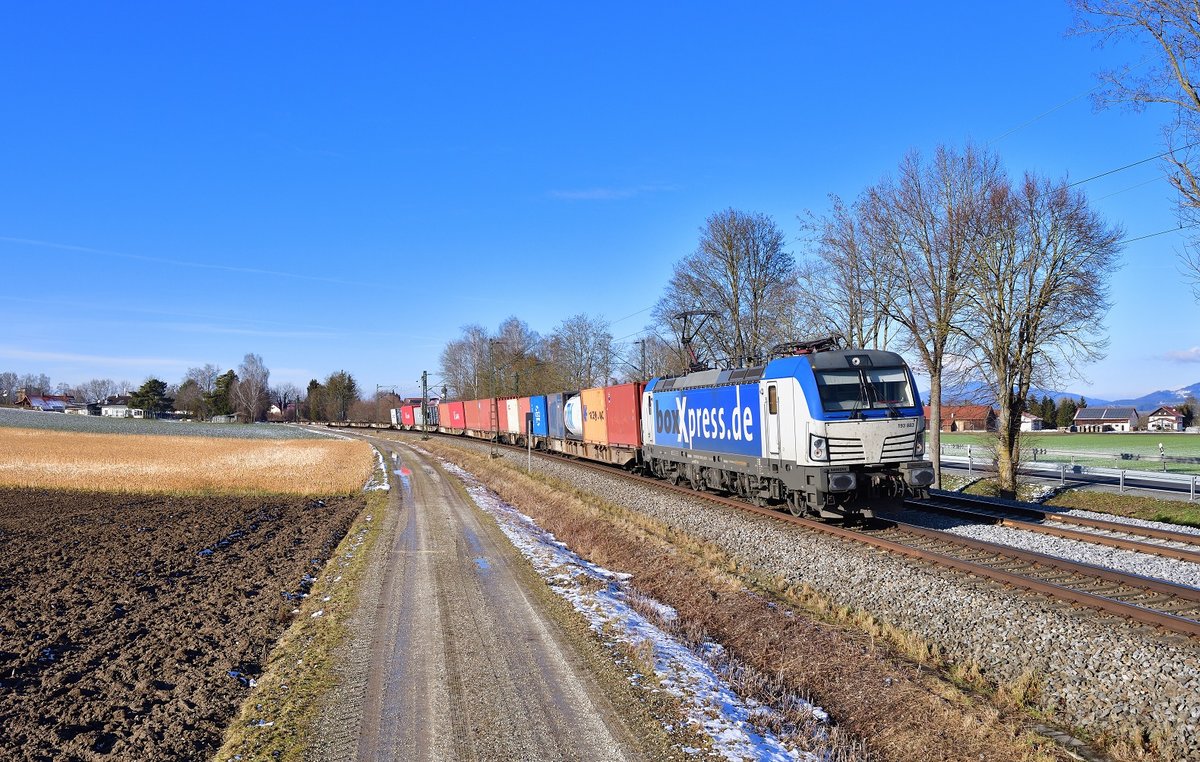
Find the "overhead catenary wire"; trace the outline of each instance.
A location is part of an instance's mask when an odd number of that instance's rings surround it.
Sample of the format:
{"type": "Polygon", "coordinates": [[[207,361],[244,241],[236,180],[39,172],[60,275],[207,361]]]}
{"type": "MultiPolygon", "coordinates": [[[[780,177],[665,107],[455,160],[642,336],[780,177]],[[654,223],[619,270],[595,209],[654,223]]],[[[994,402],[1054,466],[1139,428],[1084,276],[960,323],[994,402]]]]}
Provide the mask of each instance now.
{"type": "Polygon", "coordinates": [[[1163,152],[1089,177],[1069,184],[1068,188],[1075,187],[1140,165],[1164,157],[1177,151],[1182,151],[1187,150],[1200,144],[1199,140],[1177,149],[1169,149],[1163,152]]]}

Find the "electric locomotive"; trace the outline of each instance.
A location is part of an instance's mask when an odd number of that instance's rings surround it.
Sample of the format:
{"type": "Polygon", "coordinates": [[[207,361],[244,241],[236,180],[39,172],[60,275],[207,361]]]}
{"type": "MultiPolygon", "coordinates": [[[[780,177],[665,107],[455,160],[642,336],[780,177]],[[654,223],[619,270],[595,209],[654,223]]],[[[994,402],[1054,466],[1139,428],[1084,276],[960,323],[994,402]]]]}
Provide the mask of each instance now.
{"type": "Polygon", "coordinates": [[[787,355],[755,367],[730,370],[703,370],[680,376],[651,379],[643,391],[641,465],[659,477],[699,489],[721,490],[740,495],[760,505],[783,504],[794,514],[846,520],[872,517],[877,509],[899,507],[905,497],[926,497],[934,476],[932,464],[924,459],[924,417],[912,373],[899,354],[882,350],[838,349],[832,339],[786,345],[787,355]]]}

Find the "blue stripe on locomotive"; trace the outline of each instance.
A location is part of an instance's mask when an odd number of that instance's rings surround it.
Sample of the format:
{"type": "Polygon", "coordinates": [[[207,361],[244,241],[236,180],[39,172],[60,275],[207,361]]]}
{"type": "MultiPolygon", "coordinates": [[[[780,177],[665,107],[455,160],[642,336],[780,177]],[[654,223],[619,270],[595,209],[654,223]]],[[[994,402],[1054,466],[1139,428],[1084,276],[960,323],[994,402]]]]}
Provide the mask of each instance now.
{"type": "Polygon", "coordinates": [[[530,396],[530,411],[532,415],[532,435],[544,437],[548,435],[547,401],[545,396],[530,396]]]}
{"type": "Polygon", "coordinates": [[[656,445],[720,453],[762,456],[762,444],[758,384],[744,384],[740,385],[686,389],[652,393],[652,413],[656,445]]]}

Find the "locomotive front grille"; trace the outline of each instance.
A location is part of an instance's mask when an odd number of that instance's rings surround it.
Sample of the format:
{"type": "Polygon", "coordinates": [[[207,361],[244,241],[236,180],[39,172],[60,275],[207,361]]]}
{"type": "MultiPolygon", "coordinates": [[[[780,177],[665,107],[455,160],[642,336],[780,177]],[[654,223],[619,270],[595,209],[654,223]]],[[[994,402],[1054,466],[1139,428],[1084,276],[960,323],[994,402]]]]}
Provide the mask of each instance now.
{"type": "Polygon", "coordinates": [[[861,462],[865,459],[865,452],[863,442],[857,438],[838,438],[830,437],[827,440],[830,463],[861,462]]]}
{"type": "Polygon", "coordinates": [[[883,444],[881,462],[901,462],[913,459],[913,450],[916,439],[916,433],[906,433],[886,437],[883,444]]]}

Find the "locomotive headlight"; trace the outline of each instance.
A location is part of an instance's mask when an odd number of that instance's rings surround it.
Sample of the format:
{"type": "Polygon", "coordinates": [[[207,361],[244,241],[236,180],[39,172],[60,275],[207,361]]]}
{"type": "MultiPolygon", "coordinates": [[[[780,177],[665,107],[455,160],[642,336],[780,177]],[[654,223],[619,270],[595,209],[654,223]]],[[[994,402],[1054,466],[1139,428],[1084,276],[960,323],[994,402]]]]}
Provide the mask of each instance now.
{"type": "Polygon", "coordinates": [[[917,435],[914,444],[913,453],[914,457],[922,457],[925,453],[925,445],[924,436],[923,433],[917,435]]]}
{"type": "Polygon", "coordinates": [[[810,458],[815,461],[824,461],[828,459],[827,442],[824,437],[810,435],[810,458]]]}

